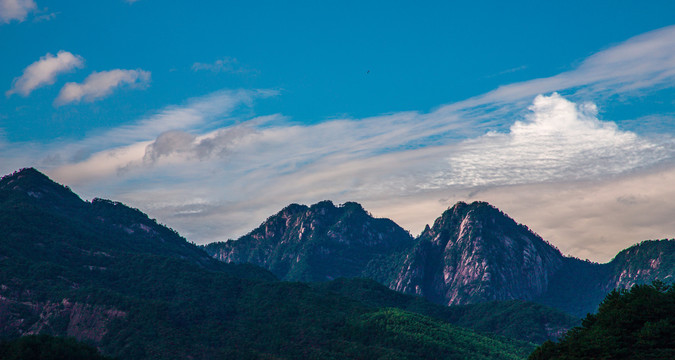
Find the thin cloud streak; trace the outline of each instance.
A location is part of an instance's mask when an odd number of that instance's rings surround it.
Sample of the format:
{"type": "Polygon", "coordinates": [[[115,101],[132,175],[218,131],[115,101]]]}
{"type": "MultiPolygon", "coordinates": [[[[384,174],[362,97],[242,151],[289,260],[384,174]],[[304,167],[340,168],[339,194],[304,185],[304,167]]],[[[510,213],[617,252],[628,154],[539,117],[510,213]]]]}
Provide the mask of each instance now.
{"type": "MultiPolygon", "coordinates": [[[[429,223],[454,201],[490,194],[484,200],[495,199],[495,205],[505,204],[497,194],[515,188],[543,187],[569,182],[589,191],[596,182],[612,181],[665,164],[673,158],[673,141],[670,137],[648,138],[618,128],[613,122],[598,120],[596,107],[581,95],[656,89],[672,85],[675,26],[642,35],[591,56],[576,69],[556,76],[505,86],[483,95],[443,107],[429,113],[405,112],[360,119],[337,119],[309,125],[290,124],[282,115],[231,122],[211,122],[239,104],[277,92],[261,91],[213,94],[181,107],[169,108],[148,119],[81,141],[92,145],[100,139],[107,143],[83,161],[68,161],[47,171],[58,180],[75,185],[84,195],[112,197],[142,209],[185,234],[190,240],[200,243],[236,237],[252,229],[265,218],[291,202],[311,203],[319,200],[358,201],[379,216],[396,215],[392,218],[414,232],[420,231],[422,213],[429,223]],[[563,90],[571,93],[567,99],[557,94],[540,95],[563,90]],[[639,55],[646,59],[643,66],[637,66],[639,55]],[[505,119],[511,120],[511,126],[504,128],[505,119]],[[652,53],[638,53],[646,48],[652,53]]],[[[589,227],[578,233],[575,239],[560,238],[560,234],[570,235],[557,227],[544,235],[561,241],[555,245],[576,255],[597,253],[596,259],[603,259],[617,247],[598,240],[598,233],[589,227]],[[573,244],[586,240],[585,249],[573,244]]],[[[557,205],[528,196],[521,204],[544,212],[557,205]]],[[[543,217],[520,217],[517,208],[507,204],[504,210],[516,209],[513,217],[535,228],[543,217]]],[[[581,197],[590,194],[584,190],[572,195],[581,197]]]]}

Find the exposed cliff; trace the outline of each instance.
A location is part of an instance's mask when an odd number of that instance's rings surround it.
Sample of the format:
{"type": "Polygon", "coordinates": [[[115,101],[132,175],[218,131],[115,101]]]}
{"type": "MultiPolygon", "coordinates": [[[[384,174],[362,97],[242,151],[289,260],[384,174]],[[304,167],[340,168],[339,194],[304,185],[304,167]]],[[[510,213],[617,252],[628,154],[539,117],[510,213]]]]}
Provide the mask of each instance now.
{"type": "Polygon", "coordinates": [[[241,263],[252,263],[266,268],[282,279],[300,281],[323,281],[341,277],[351,277],[360,276],[370,261],[402,250],[412,245],[413,239],[411,235],[389,219],[375,219],[358,204],[351,202],[338,206],[329,201],[323,201],[309,207],[302,205],[292,204],[269,218],[256,229],[238,240],[211,244],[204,247],[207,252],[218,259],[226,262],[241,263]]]}
{"type": "Polygon", "coordinates": [[[493,300],[520,299],[533,299],[548,289],[549,279],[562,265],[563,257],[559,251],[530,231],[487,203],[479,202],[468,204],[460,202],[448,210],[421,234],[416,245],[406,256],[402,267],[395,278],[390,281],[389,286],[398,291],[425,296],[433,301],[449,305],[474,303],[493,300]]]}
{"type": "Polygon", "coordinates": [[[555,248],[525,226],[517,223],[501,211],[484,202],[458,203],[446,211],[415,240],[388,219],[372,219],[356,202],[337,207],[327,200],[312,206],[290,205],[264,222],[261,226],[239,240],[212,244],[205,247],[210,254],[223,261],[239,263],[250,262],[268,269],[285,280],[324,281],[339,277],[365,277],[373,279],[403,293],[421,295],[434,302],[446,305],[470,304],[498,300],[533,300],[565,311],[579,317],[593,311],[608,292],[615,288],[624,288],[657,280],[672,282],[675,271],[675,240],[648,241],[622,251],[608,264],[599,264],[564,256],[555,248]]]}

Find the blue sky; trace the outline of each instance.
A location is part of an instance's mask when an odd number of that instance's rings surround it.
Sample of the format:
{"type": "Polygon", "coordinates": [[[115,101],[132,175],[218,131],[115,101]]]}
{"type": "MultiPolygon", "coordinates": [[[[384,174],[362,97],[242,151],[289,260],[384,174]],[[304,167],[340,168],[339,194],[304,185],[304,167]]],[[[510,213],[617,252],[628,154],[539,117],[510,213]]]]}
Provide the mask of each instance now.
{"type": "Polygon", "coordinates": [[[325,199],[360,202],[376,216],[390,217],[415,234],[456,201],[485,200],[491,202],[569,254],[600,261],[609,260],[616,251],[646,238],[675,237],[675,193],[670,186],[675,178],[673,136],[675,129],[675,5],[672,1],[552,2],[347,2],[191,2],[140,0],[70,1],[0,0],[0,89],[0,173],[33,165],[87,198],[100,197],[123,201],[144,211],[198,243],[239,237],[290,202],[309,203],[325,199]]]}

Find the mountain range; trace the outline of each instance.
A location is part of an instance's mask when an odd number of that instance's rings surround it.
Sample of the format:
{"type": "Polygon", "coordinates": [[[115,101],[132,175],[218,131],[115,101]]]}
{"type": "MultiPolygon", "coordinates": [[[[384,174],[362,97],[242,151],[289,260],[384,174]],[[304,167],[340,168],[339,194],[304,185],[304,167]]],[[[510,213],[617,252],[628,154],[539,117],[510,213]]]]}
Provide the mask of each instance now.
{"type": "Polygon", "coordinates": [[[105,355],[122,359],[235,358],[298,359],[384,358],[393,359],[524,359],[534,348],[534,343],[555,339],[579,323],[579,314],[595,307],[608,290],[657,279],[672,282],[675,240],[647,241],[621,252],[609,264],[598,264],[567,257],[526,228],[487,203],[459,203],[446,211],[416,239],[391,220],[373,218],[361,205],[351,202],[337,206],[328,200],[311,206],[291,204],[240,240],[197,246],[143,213],[118,202],[101,199],[84,201],[67,187],[56,183],[31,167],[6,176],[0,180],[0,340],[38,333],[74,337],[98,348],[105,355]]]}
{"type": "MultiPolygon", "coordinates": [[[[333,289],[314,287],[305,283],[280,281],[268,270],[249,264],[229,264],[213,259],[199,247],[188,242],[177,233],[137,210],[117,202],[99,199],[84,201],[66,187],[56,183],[34,169],[24,169],[0,179],[0,340],[35,334],[74,337],[98,348],[104,355],[122,359],[208,359],[227,358],[250,359],[340,359],[348,358],[427,359],[522,359],[535,348],[532,343],[458,326],[430,312],[411,311],[389,304],[361,301],[333,289]]],[[[424,301],[422,308],[439,306],[424,301]]],[[[387,287],[375,283],[386,295],[387,287]]]]}
{"type": "Polygon", "coordinates": [[[621,252],[610,263],[600,264],[566,256],[527,227],[519,223],[486,202],[458,203],[447,210],[416,238],[388,219],[375,219],[358,204],[351,202],[337,206],[328,200],[310,206],[290,205],[268,219],[250,233],[237,240],[209,244],[203,247],[212,256],[227,263],[250,263],[266,268],[282,279],[290,281],[323,281],[341,277],[363,277],[372,279],[398,292],[422,296],[435,303],[446,305],[461,305],[502,300],[528,300],[551,306],[578,317],[594,311],[609,291],[658,280],[673,282],[675,274],[675,240],[645,241],[621,252]]]}

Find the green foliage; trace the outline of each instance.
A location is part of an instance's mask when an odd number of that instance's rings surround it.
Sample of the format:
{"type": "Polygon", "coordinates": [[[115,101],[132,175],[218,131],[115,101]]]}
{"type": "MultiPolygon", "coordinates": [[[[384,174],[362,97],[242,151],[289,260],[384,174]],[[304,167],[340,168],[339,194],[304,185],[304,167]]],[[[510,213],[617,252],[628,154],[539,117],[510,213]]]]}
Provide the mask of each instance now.
{"type": "Polygon", "coordinates": [[[675,287],[657,281],[650,285],[635,285],[629,290],[615,290],[608,294],[599,307],[597,314],[590,314],[582,321],[582,325],[571,330],[557,343],[547,342],[533,352],[528,359],[533,360],[558,359],[675,359],[675,296],[675,287]]]}
{"type": "Polygon", "coordinates": [[[399,309],[385,308],[362,316],[350,322],[350,326],[354,328],[352,334],[360,338],[372,339],[371,334],[385,334],[389,336],[384,339],[384,345],[391,350],[398,350],[408,358],[415,359],[522,359],[527,353],[527,347],[523,347],[521,343],[504,339],[497,339],[484,336],[477,336],[474,332],[445,323],[441,321],[417,314],[410,313],[399,309]]]}
{"type": "MultiPolygon", "coordinates": [[[[467,354],[475,350],[483,358],[498,359],[520,358],[532,349],[531,344],[490,337],[459,329],[442,321],[402,312],[379,311],[377,307],[305,284],[280,282],[267,271],[254,266],[225,264],[212,259],[203,251],[138,211],[118,203],[102,200],[85,203],[67,189],[49,182],[42,174],[22,173],[22,180],[17,176],[0,180],[0,337],[9,338],[37,329],[55,335],[64,335],[88,326],[104,336],[99,340],[84,331],[79,336],[92,340],[104,353],[124,359],[376,359],[457,358],[456,354],[467,354]],[[81,321],[73,327],[76,317],[81,321]]],[[[354,204],[346,205],[352,216],[364,216],[354,204]]]]}
{"type": "Polygon", "coordinates": [[[73,338],[69,338],[55,337],[47,335],[32,335],[23,337],[10,341],[4,341],[0,342],[0,359],[7,360],[112,360],[112,358],[101,355],[96,348],[91,346],[77,341],[73,338]]]}
{"type": "Polygon", "coordinates": [[[579,320],[568,315],[558,310],[534,303],[516,300],[492,302],[458,306],[443,306],[432,303],[421,297],[398,293],[372,280],[366,279],[346,279],[342,278],[331,282],[313,283],[312,287],[328,290],[374,307],[392,307],[432,317],[440,320],[484,333],[501,335],[509,338],[536,343],[556,339],[569,329],[579,324],[579,320]]]}

